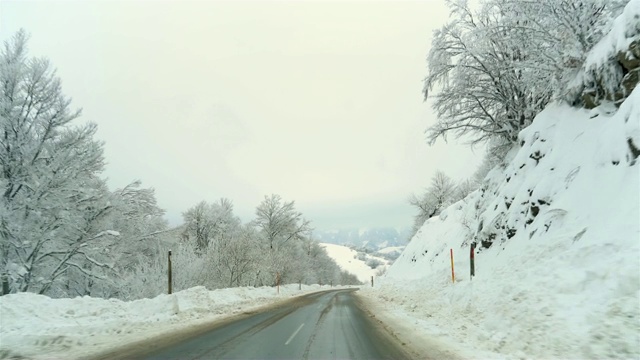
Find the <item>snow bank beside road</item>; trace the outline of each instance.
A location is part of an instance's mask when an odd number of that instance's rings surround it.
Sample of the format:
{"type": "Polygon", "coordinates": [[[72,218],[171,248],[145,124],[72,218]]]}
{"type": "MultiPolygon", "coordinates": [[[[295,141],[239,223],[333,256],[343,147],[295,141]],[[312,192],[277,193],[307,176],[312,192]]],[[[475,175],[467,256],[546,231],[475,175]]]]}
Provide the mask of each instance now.
{"type": "Polygon", "coordinates": [[[166,333],[179,331],[200,324],[206,323],[295,296],[330,288],[318,286],[303,286],[301,292],[297,284],[282,286],[278,295],[273,287],[221,289],[210,291],[203,287],[196,287],[170,295],[160,295],[152,299],[144,299],[128,302],[112,299],[81,297],[70,299],[55,299],[31,293],[19,293],[0,297],[0,358],[23,357],[37,359],[63,358],[69,359],[87,356],[166,333]]]}

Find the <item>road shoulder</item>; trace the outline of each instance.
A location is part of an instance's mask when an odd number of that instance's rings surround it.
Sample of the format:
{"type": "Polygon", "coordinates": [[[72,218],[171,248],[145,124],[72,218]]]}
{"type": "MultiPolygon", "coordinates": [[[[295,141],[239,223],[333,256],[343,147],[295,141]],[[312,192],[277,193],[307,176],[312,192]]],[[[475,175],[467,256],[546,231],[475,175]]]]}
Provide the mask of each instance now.
{"type": "Polygon", "coordinates": [[[409,315],[400,316],[389,309],[388,304],[382,304],[371,297],[371,293],[364,293],[360,291],[354,294],[358,302],[362,304],[362,308],[368,315],[373,320],[398,342],[406,352],[410,354],[411,358],[420,359],[442,359],[459,360],[467,357],[453,350],[451,344],[446,344],[439,340],[430,337],[415,326],[415,321],[409,315]]]}

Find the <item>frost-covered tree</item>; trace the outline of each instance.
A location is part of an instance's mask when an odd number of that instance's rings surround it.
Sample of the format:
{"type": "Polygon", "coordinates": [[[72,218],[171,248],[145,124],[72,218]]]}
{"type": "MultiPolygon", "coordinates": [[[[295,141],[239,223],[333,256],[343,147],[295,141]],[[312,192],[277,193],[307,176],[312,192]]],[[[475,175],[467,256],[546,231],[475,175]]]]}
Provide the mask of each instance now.
{"type": "Polygon", "coordinates": [[[531,79],[518,66],[526,56],[522,49],[524,35],[516,28],[501,28],[501,17],[489,6],[483,6],[482,11],[473,12],[465,1],[449,2],[453,19],[446,25],[434,33],[431,49],[428,56],[428,66],[429,72],[425,82],[424,95],[429,96],[431,90],[438,89],[437,93],[431,95],[439,121],[428,130],[429,143],[434,143],[439,136],[444,138],[451,133],[458,137],[466,137],[473,143],[484,142],[493,138],[502,138],[510,142],[515,142],[519,131],[531,123],[534,117],[546,104],[550,98],[549,89],[533,90],[528,83],[531,79]]]}
{"type": "Polygon", "coordinates": [[[479,188],[479,183],[476,183],[473,179],[467,179],[462,181],[457,184],[452,198],[452,203],[454,203],[465,198],[474,191],[479,188]]]}
{"type": "Polygon", "coordinates": [[[258,268],[259,260],[262,255],[258,241],[259,237],[256,231],[252,226],[246,225],[241,230],[234,233],[229,241],[220,246],[215,252],[212,260],[216,265],[216,269],[223,285],[228,287],[237,286],[249,285],[253,279],[252,276],[258,268]]]}
{"type": "Polygon", "coordinates": [[[150,188],[141,188],[141,181],[134,181],[123,188],[114,190],[111,195],[111,202],[115,210],[108,219],[108,224],[104,225],[109,228],[116,229],[123,235],[130,236],[132,239],[140,241],[151,237],[167,229],[167,223],[164,217],[165,211],[158,206],[154,189],[150,188]]]}
{"type": "Polygon", "coordinates": [[[304,253],[303,248],[303,241],[308,235],[312,229],[309,221],[303,218],[302,214],[296,210],[294,201],[286,202],[278,195],[273,194],[264,198],[264,200],[256,207],[256,217],[252,223],[258,230],[262,240],[262,245],[264,253],[260,270],[260,275],[255,279],[261,283],[268,284],[275,283],[278,277],[283,281],[293,281],[294,274],[301,271],[295,262],[300,261],[300,254],[304,253]]]}
{"type": "Polygon", "coordinates": [[[546,87],[551,89],[554,98],[572,100],[567,98],[572,82],[585,62],[588,53],[603,37],[611,28],[612,20],[621,13],[628,0],[491,0],[486,2],[502,14],[501,21],[503,28],[519,28],[526,41],[523,50],[527,55],[519,67],[524,72],[538,75],[531,78],[530,87],[538,89],[546,87]]]}
{"type": "MultiPolygon", "coordinates": [[[[346,271],[341,271],[340,274],[339,284],[342,285],[361,285],[362,283],[357,277],[357,276],[353,274],[346,271]]],[[[386,272],[386,268],[385,267],[385,271],[381,271],[377,272],[377,276],[382,276],[386,272]]]]}
{"type": "Polygon", "coordinates": [[[26,49],[27,33],[19,30],[4,46],[0,55],[0,253],[0,270],[9,274],[12,291],[32,291],[57,297],[82,295],[103,296],[117,292],[118,284],[117,274],[135,261],[135,254],[144,254],[153,236],[165,230],[166,224],[162,218],[163,212],[157,205],[152,189],[140,189],[140,182],[135,182],[111,193],[99,175],[104,169],[103,144],[95,140],[96,125],[91,123],[75,123],[81,112],[71,107],[71,100],[63,94],[60,80],[47,59],[29,58],[26,49]]]}
{"type": "Polygon", "coordinates": [[[424,223],[428,219],[439,214],[445,208],[451,204],[456,192],[456,185],[454,181],[442,171],[437,171],[431,179],[431,183],[423,195],[418,196],[414,194],[409,198],[409,203],[418,209],[418,213],[414,219],[413,235],[415,234],[424,223]]]}
{"type": "Polygon", "coordinates": [[[138,180],[121,189],[117,189],[110,194],[109,201],[112,207],[108,214],[100,222],[100,227],[106,229],[112,229],[111,233],[118,234],[104,239],[99,243],[90,245],[88,249],[97,260],[110,262],[116,274],[101,281],[79,276],[70,276],[69,283],[74,285],[70,285],[70,294],[82,296],[86,295],[104,297],[118,297],[121,290],[122,275],[136,266],[140,261],[147,262],[157,255],[159,242],[169,230],[166,221],[163,217],[165,211],[158,207],[153,189],[142,188],[138,180]]]}
{"type": "Polygon", "coordinates": [[[284,202],[280,196],[275,193],[270,196],[266,196],[262,203],[256,209],[256,218],[253,223],[261,232],[268,244],[270,249],[277,250],[291,241],[299,240],[306,234],[312,230],[309,221],[303,218],[301,213],[296,211],[294,201],[284,202]]]}
{"type": "Polygon", "coordinates": [[[0,268],[9,273],[12,291],[32,291],[64,296],[65,276],[71,269],[87,277],[103,277],[95,269],[106,268],[109,264],[96,261],[87,250],[89,246],[102,241],[111,235],[98,227],[98,222],[110,211],[109,194],[103,181],[97,177],[104,167],[102,144],[93,139],[97,126],[91,123],[75,125],[71,123],[80,116],[80,110],[71,109],[71,100],[62,93],[61,83],[47,59],[27,58],[27,33],[19,30],[4,46],[0,55],[0,162],[2,170],[0,177],[1,198],[0,211],[0,268]]]}
{"type": "Polygon", "coordinates": [[[448,1],[451,12],[451,21],[434,33],[431,49],[428,56],[428,75],[425,80],[424,95],[433,99],[433,106],[438,115],[438,122],[427,130],[430,144],[450,134],[467,139],[474,143],[497,139],[509,145],[516,142],[519,131],[530,124],[551,99],[564,97],[567,86],[583,63],[587,53],[606,31],[612,16],[620,12],[625,0],[482,0],[474,9],[464,0],[448,1]]]}
{"type": "Polygon", "coordinates": [[[186,225],[186,235],[195,241],[197,250],[203,252],[211,245],[215,245],[219,242],[227,241],[232,233],[240,227],[240,221],[233,213],[233,205],[231,201],[223,198],[216,203],[210,204],[203,201],[183,213],[183,218],[186,225]]]}

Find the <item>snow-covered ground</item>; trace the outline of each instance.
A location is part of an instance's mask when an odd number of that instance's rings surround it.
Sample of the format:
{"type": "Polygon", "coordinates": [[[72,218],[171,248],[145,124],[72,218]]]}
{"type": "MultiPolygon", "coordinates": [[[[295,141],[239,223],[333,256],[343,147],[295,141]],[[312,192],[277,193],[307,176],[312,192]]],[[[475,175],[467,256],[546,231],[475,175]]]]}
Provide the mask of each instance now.
{"type": "Polygon", "coordinates": [[[388,266],[389,261],[383,258],[374,256],[373,255],[361,253],[364,260],[359,258],[358,252],[348,247],[334,244],[324,243],[320,243],[321,246],[325,248],[329,257],[335,260],[339,267],[343,270],[355,275],[358,279],[364,283],[369,282],[372,276],[377,277],[379,272],[385,270],[388,266]],[[375,270],[366,263],[370,261],[381,263],[375,270]]]}
{"type": "Polygon", "coordinates": [[[273,287],[221,289],[210,291],[203,287],[196,287],[170,295],[160,295],[152,299],[144,299],[128,302],[112,299],[108,300],[88,297],[79,297],[71,299],[55,299],[31,293],[19,293],[0,297],[0,358],[65,359],[80,358],[164,334],[176,332],[207,323],[310,292],[327,289],[328,286],[303,286],[301,291],[297,284],[281,286],[279,295],[273,287]]]}
{"type": "Polygon", "coordinates": [[[533,124],[520,133],[521,146],[510,153],[508,167],[494,169],[486,178],[486,186],[428,220],[374,289],[364,288],[361,293],[396,320],[405,320],[414,331],[451,343],[462,352],[484,358],[561,358],[565,359],[640,358],[640,164],[631,155],[627,142],[629,138],[640,145],[640,86],[617,110],[603,106],[590,111],[557,104],[549,107],[538,116],[533,124]],[[476,276],[470,281],[470,244],[475,240],[487,240],[495,237],[489,249],[479,243],[475,260],[476,276]],[[452,284],[450,250],[454,252],[456,281],[452,284]]]}

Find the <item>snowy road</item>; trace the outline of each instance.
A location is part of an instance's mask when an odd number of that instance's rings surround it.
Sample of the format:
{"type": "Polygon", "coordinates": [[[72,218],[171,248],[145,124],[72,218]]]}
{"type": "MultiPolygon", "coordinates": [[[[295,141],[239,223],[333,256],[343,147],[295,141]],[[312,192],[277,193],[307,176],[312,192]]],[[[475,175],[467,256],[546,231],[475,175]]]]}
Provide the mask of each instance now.
{"type": "Polygon", "coordinates": [[[205,333],[168,347],[156,349],[152,352],[134,354],[128,352],[127,357],[150,359],[224,359],[271,358],[321,359],[338,358],[361,359],[401,359],[409,357],[361,308],[353,294],[354,290],[338,290],[305,295],[285,306],[252,315],[231,323],[224,324],[205,333]]]}

